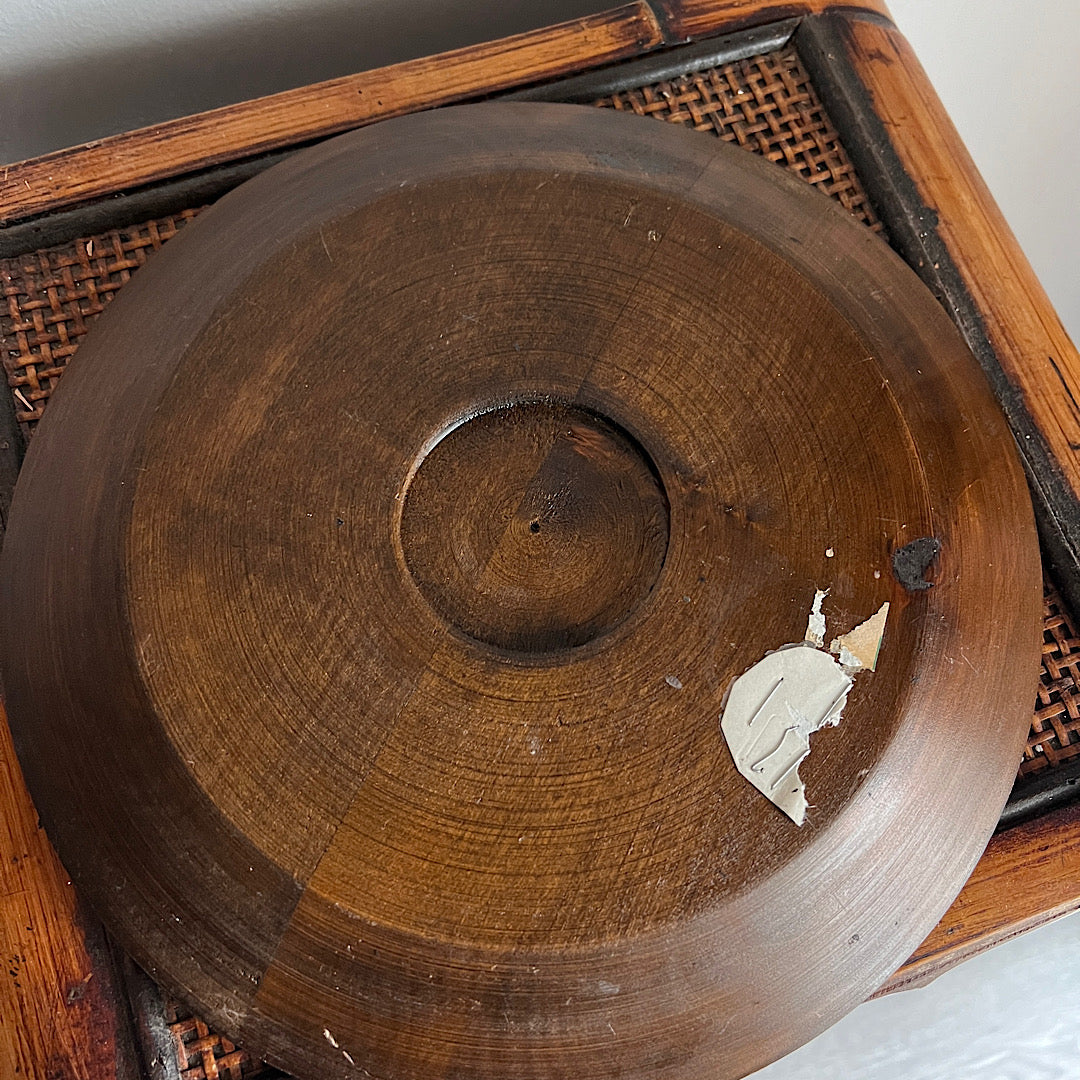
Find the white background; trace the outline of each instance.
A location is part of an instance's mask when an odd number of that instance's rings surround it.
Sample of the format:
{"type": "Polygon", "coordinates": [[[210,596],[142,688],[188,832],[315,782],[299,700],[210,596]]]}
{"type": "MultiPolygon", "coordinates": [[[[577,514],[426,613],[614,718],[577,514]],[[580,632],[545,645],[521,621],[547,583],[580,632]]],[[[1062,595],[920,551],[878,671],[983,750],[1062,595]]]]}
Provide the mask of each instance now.
{"type": "MultiPolygon", "coordinates": [[[[610,6],[615,0],[537,0],[513,3],[484,0],[12,0],[0,4],[0,161],[9,161],[167,118],[520,30],[610,6]]],[[[910,39],[1073,337],[1080,338],[1080,49],[1080,0],[890,0],[895,20],[910,39]]],[[[1070,1080],[1080,1075],[1080,915],[1003,945],[944,976],[930,987],[868,1003],[805,1048],[756,1075],[763,1080],[1070,1080]]]]}

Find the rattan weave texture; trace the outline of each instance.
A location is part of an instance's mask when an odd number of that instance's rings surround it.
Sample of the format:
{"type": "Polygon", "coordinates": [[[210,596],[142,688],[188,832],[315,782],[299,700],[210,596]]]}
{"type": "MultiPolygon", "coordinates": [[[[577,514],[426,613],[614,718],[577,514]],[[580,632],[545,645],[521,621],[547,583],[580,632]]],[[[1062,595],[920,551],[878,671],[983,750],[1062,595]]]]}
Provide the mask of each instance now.
{"type": "Polygon", "coordinates": [[[5,302],[0,312],[0,348],[17,415],[25,433],[39,420],[54,388],[82,338],[109,301],[152,251],[156,250],[199,212],[194,208],[174,215],[0,261],[0,284],[5,302]]]}
{"type": "Polygon", "coordinates": [[[166,1006],[166,1018],[172,1038],[180,1080],[275,1080],[286,1075],[268,1065],[253,1059],[243,1050],[236,1047],[228,1040],[214,1032],[182,1006],[171,1003],[166,1006]]]}
{"type": "Polygon", "coordinates": [[[783,165],[837,200],[875,232],[882,229],[836,131],[828,117],[796,52],[788,48],[712,68],[688,73],[677,78],[627,90],[598,100],[595,104],[688,126],[695,130],[711,133],[783,165]]]}
{"type": "Polygon", "coordinates": [[[1033,721],[1025,749],[1019,775],[1021,779],[1056,767],[1073,758],[1080,758],[1080,641],[1073,621],[1054,588],[1048,584],[1045,597],[1044,636],[1041,674],[1033,721]]]}

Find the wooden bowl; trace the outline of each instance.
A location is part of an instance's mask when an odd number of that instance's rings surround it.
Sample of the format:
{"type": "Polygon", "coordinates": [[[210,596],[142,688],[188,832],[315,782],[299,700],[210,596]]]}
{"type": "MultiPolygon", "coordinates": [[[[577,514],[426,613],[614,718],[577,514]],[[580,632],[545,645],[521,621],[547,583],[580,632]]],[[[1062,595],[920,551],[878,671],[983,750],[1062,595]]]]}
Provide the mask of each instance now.
{"type": "Polygon", "coordinates": [[[74,880],[146,970],[252,1051],[304,1077],[738,1077],[803,1043],[871,993],[919,943],[959,889],[990,834],[1021,755],[1039,652],[1040,571],[1029,499],[1009,434],[979,370],[944,311],[888,246],[798,179],[721,142],[631,117],[563,105],[487,104],[395,119],[301,152],[221,200],[139,273],[88,338],[32,443],[12,511],[2,570],[3,672],[18,749],[44,822],[74,880]],[[816,733],[800,773],[811,807],[801,828],[738,773],[718,722],[734,679],[782,645],[802,642],[817,589],[831,636],[891,604],[876,670],[857,673],[839,725],[816,733]],[[918,539],[941,550],[908,569],[896,580],[892,557],[918,539]]]}

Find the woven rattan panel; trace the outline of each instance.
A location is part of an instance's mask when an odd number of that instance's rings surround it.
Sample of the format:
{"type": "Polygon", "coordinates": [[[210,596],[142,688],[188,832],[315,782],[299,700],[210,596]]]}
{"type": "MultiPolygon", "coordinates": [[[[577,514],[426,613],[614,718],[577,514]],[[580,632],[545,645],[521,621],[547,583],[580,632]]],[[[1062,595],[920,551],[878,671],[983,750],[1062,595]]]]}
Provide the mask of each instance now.
{"type": "MultiPolygon", "coordinates": [[[[837,201],[874,231],[882,228],[795,51],[785,49],[601,98],[595,104],[687,126],[720,137],[787,167],[837,201]]],[[[49,397],[83,337],[106,304],[146,258],[199,212],[194,208],[172,216],[133,225],[0,262],[4,304],[0,314],[0,351],[23,432],[27,440],[46,408],[49,397]]],[[[1042,678],[1020,776],[1045,771],[1080,753],[1080,641],[1054,590],[1047,585],[1042,678]]],[[[179,1005],[169,1004],[167,1014],[180,1080],[270,1080],[283,1074],[253,1060],[179,1005]]]]}
{"type": "Polygon", "coordinates": [[[1048,584],[1045,597],[1044,634],[1041,675],[1033,720],[1019,774],[1022,778],[1054,768],[1071,759],[1080,757],[1080,642],[1073,621],[1055,590],[1048,584]]]}
{"type": "Polygon", "coordinates": [[[4,297],[4,309],[0,319],[0,348],[18,419],[26,434],[39,419],[58,380],[91,324],[139,265],[199,212],[194,208],[173,216],[146,222],[0,262],[0,281],[4,297]]]}
{"type": "Polygon", "coordinates": [[[874,231],[882,229],[837,133],[828,118],[796,51],[784,49],[714,68],[688,73],[675,79],[628,90],[597,100],[596,104],[680,124],[716,135],[787,167],[835,199],[874,231]]]}
{"type": "Polygon", "coordinates": [[[166,1006],[166,1018],[171,1036],[180,1080],[274,1080],[287,1075],[252,1058],[228,1040],[210,1030],[205,1023],[191,1015],[190,1011],[171,1003],[166,1006]]]}

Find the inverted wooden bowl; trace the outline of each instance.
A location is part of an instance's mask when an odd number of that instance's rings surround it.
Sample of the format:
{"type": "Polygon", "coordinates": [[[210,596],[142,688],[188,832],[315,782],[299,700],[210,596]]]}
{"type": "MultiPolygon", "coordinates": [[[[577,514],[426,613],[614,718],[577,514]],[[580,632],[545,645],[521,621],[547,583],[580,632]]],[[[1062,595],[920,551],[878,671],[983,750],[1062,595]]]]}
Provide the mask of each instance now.
{"type": "Polygon", "coordinates": [[[32,444],[13,506],[2,571],[3,675],[19,752],[44,822],[73,878],[137,961],[251,1050],[301,1075],[393,1078],[736,1077],[793,1049],[871,993],[933,926],[974,865],[1009,790],[1026,733],[1039,644],[1040,572],[1030,504],[1010,436],[978,369],[943,309],[886,245],[813,190],[741,150],[641,119],[558,105],[489,104],[397,119],[306,150],[222,199],[138,274],[87,340],[32,444]],[[859,673],[838,727],[819,731],[801,771],[811,808],[801,829],[737,773],[718,723],[725,690],[769,651],[802,639],[819,588],[831,637],[891,603],[877,671],[859,673]],[[920,537],[941,542],[926,578],[896,579],[892,555],[920,537]]]}

